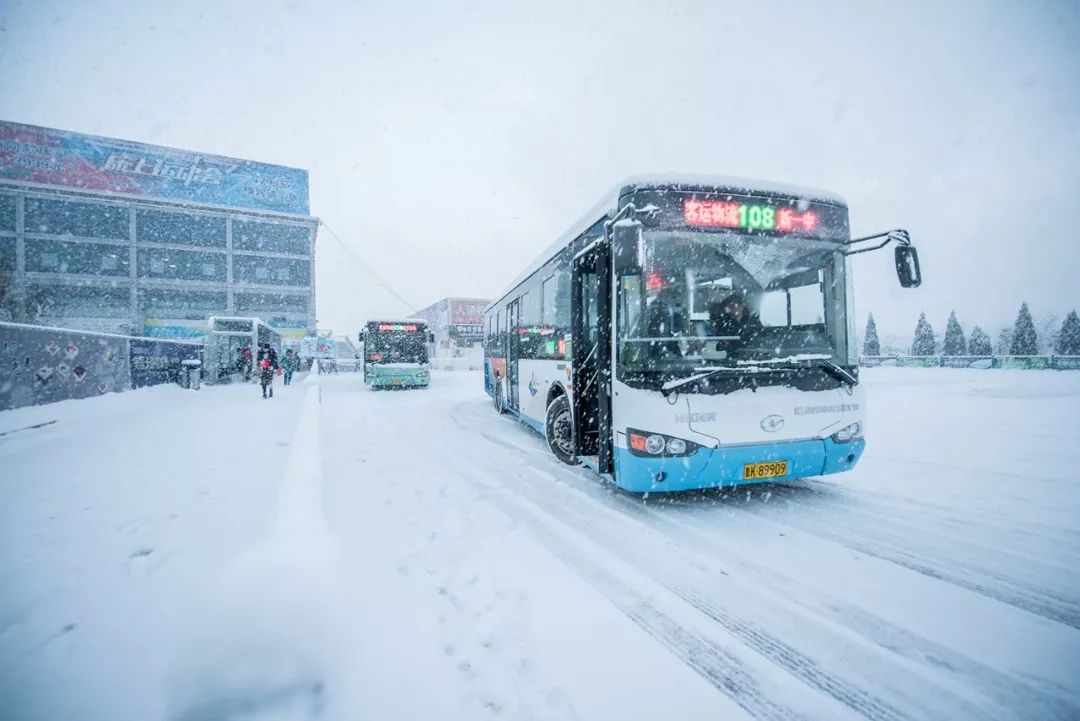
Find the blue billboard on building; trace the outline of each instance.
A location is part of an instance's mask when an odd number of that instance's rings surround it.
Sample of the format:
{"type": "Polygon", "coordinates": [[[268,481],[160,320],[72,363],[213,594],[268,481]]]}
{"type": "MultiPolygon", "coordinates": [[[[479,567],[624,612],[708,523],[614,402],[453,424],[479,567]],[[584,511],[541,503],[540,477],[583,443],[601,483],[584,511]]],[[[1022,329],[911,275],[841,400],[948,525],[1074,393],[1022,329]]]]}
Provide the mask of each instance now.
{"type": "Polygon", "coordinates": [[[305,170],[132,142],[4,121],[0,121],[0,180],[16,181],[132,195],[146,198],[303,215],[308,215],[308,174],[305,170]]]}

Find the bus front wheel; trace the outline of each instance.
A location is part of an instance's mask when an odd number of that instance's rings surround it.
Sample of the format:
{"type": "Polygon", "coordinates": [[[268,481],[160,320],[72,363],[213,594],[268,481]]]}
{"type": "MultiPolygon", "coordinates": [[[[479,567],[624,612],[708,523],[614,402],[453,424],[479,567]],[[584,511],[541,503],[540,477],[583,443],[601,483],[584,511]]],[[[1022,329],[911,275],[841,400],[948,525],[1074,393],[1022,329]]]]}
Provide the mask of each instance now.
{"type": "Polygon", "coordinates": [[[495,410],[500,414],[505,413],[505,407],[503,402],[502,381],[498,376],[495,376],[493,399],[495,410]]]}
{"type": "Polygon", "coordinates": [[[572,465],[577,465],[576,449],[574,444],[572,414],[569,402],[565,395],[559,395],[548,407],[546,417],[546,437],[549,447],[556,457],[563,462],[572,465]]]}

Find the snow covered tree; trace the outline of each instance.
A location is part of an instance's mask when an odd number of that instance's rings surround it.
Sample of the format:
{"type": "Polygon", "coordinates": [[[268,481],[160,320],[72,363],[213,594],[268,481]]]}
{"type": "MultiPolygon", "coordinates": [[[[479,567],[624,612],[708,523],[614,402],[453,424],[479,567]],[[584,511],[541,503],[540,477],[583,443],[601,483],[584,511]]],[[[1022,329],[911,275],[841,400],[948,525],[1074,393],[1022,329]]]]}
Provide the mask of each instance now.
{"type": "Polygon", "coordinates": [[[989,356],[993,354],[993,349],[990,337],[978,326],[974,326],[972,330],[968,348],[969,354],[975,356],[989,356]]]}
{"type": "Polygon", "coordinates": [[[926,318],[925,313],[921,313],[916,326],[914,338],[911,350],[911,356],[930,356],[934,355],[935,349],[935,336],[932,328],[926,318]]]}
{"type": "Polygon", "coordinates": [[[1009,355],[1011,351],[1013,335],[1013,328],[1002,328],[999,334],[995,352],[998,355],[1009,355]]]}
{"type": "Polygon", "coordinates": [[[945,333],[943,345],[943,355],[948,356],[962,356],[967,354],[967,345],[963,331],[956,317],[955,311],[952,311],[949,316],[945,333]]]}
{"type": "Polygon", "coordinates": [[[1080,317],[1078,317],[1076,310],[1071,310],[1067,315],[1063,323],[1056,343],[1055,352],[1060,355],[1080,355],[1080,317]]]}
{"type": "Polygon", "coordinates": [[[1038,355],[1038,341],[1035,326],[1027,303],[1023,301],[1014,326],[1010,354],[1019,356],[1038,355]]]}
{"type": "Polygon", "coordinates": [[[878,336],[875,322],[872,313],[868,317],[864,338],[863,354],[867,356],[879,356],[881,353],[880,342],[878,336]]]}
{"type": "Polygon", "coordinates": [[[1039,316],[1036,320],[1035,325],[1039,341],[1039,355],[1048,355],[1054,353],[1056,347],[1061,324],[1057,315],[1052,313],[1039,316]]]}

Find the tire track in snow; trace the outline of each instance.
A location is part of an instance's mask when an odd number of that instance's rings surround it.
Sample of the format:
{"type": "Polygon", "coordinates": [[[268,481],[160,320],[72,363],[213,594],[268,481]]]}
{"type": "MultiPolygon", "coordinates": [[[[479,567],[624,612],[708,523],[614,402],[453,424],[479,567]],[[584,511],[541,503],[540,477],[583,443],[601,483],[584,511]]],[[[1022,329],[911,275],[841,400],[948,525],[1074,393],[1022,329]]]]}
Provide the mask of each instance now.
{"type": "MultiPolygon", "coordinates": [[[[977,708],[957,698],[950,699],[950,704],[943,704],[944,691],[939,688],[933,705],[920,704],[926,694],[913,693],[911,689],[896,689],[894,695],[908,707],[921,706],[915,713],[910,714],[863,689],[876,687],[875,679],[867,677],[860,686],[828,672],[808,656],[754,624],[730,614],[709,599],[709,595],[699,588],[690,587],[672,578],[671,569],[680,566],[692,576],[701,574],[701,569],[671,555],[667,562],[648,563],[639,555],[629,552],[626,545],[618,540],[640,535],[642,523],[628,518],[621,512],[586,496],[590,505],[598,506],[626,529],[619,529],[597,522],[599,518],[570,503],[555,503],[531,484],[515,483],[506,478],[498,478],[498,482],[512,490],[546,515],[569,525],[602,548],[629,563],[664,588],[723,628],[746,646],[806,685],[832,698],[865,718],[877,721],[900,721],[904,719],[942,719],[983,717],[977,708]]],[[[860,658],[864,663],[857,665],[861,670],[874,665],[874,659],[868,658],[866,652],[834,633],[832,641],[845,647],[849,658],[860,658]]],[[[514,451],[527,450],[481,431],[481,435],[491,443],[514,451]]],[[[535,467],[526,470],[542,476],[549,485],[553,476],[535,467]]],[[[914,680],[900,668],[891,668],[894,682],[897,675],[906,676],[909,684],[914,680]]],[[[926,691],[925,684],[921,684],[917,691],[926,691]]]]}
{"type": "MultiPolygon", "coordinates": [[[[1077,696],[1066,689],[1054,688],[1049,692],[1037,689],[1011,675],[984,665],[956,651],[894,624],[846,600],[823,593],[795,578],[784,575],[749,558],[738,555],[740,570],[751,573],[758,580],[773,587],[791,602],[847,628],[889,652],[922,666],[928,666],[954,679],[960,684],[976,689],[1004,707],[1012,709],[1019,718],[1068,721],[1080,718],[1080,707],[1065,700],[1064,696],[1077,696]]],[[[627,511],[652,516],[655,526],[662,526],[668,529],[667,535],[684,540],[708,553],[725,553],[730,556],[733,550],[722,546],[682,520],[672,518],[667,514],[624,497],[627,511]]]]}
{"type": "Polygon", "coordinates": [[[964,551],[969,564],[988,557],[1013,559],[1008,568],[1019,568],[1036,572],[1028,586],[1045,579],[1059,580],[1063,573],[1075,573],[1075,558],[1046,559],[1042,554],[1047,548],[1054,548],[1053,538],[1037,536],[1038,546],[1029,553],[1018,547],[1025,545],[1013,537],[1012,529],[998,526],[992,530],[1001,536],[1010,536],[1008,544],[987,545],[983,539],[972,539],[967,535],[973,529],[983,531],[991,524],[979,524],[969,520],[923,510],[913,514],[915,504],[892,503],[867,497],[855,497],[846,490],[838,486],[809,479],[802,479],[791,484],[770,486],[770,490],[776,498],[815,512],[824,508],[831,512],[837,510],[863,517],[874,518],[873,528],[888,528],[913,541],[922,540],[921,548],[928,550],[930,556],[947,548],[954,557],[957,550],[964,551]],[[929,524],[923,521],[928,515],[935,516],[929,524]],[[936,540],[935,544],[926,544],[926,540],[936,540]],[[898,514],[903,517],[904,523],[898,522],[898,514]]]}
{"type": "Polygon", "coordinates": [[[750,505],[733,505],[732,507],[777,522],[781,522],[815,536],[835,542],[864,554],[890,562],[934,579],[961,587],[995,600],[1080,630],[1080,603],[1048,592],[1032,589],[989,569],[961,567],[941,559],[935,559],[926,554],[909,550],[912,541],[907,534],[889,533],[880,523],[874,528],[875,536],[853,533],[841,526],[821,522],[805,514],[780,518],[772,511],[750,505]]]}
{"type": "MultiPolygon", "coordinates": [[[[531,533],[546,549],[590,584],[630,620],[665,647],[718,690],[754,717],[768,721],[787,721],[793,719],[809,719],[806,715],[770,700],[745,664],[719,643],[677,621],[598,564],[588,561],[583,553],[553,528],[551,519],[545,519],[542,511],[523,508],[519,502],[492,493],[483,497],[509,516],[526,525],[531,533]]],[[[486,472],[496,483],[500,480],[486,472]]]]}
{"type": "MultiPolygon", "coordinates": [[[[795,579],[762,568],[755,580],[768,582],[763,576],[772,577],[772,586],[784,586],[786,600],[858,636],[901,661],[944,676],[1010,710],[1010,718],[1071,719],[1079,717],[1078,708],[1061,698],[1031,686],[1010,675],[985,666],[955,651],[889,623],[854,605],[826,596],[795,579]],[[789,590],[793,583],[798,590],[789,590]]],[[[699,591],[663,584],[686,601],[722,625],[744,642],[811,686],[819,689],[870,718],[906,718],[892,706],[872,697],[850,684],[841,683],[813,668],[813,663],[789,645],[724,612],[699,591]]],[[[603,500],[590,495],[589,500],[621,515],[632,510],[638,521],[658,533],[673,538],[661,528],[683,527],[682,523],[615,491],[612,495],[626,510],[614,510],[603,500]]],[[[550,458],[545,449],[520,445],[470,427],[452,412],[453,421],[465,430],[477,432],[489,442],[511,451],[550,458]]],[[[678,534],[684,540],[688,533],[699,541],[690,545],[714,558],[717,551],[729,551],[693,531],[678,534]]],[[[560,467],[551,476],[569,478],[568,485],[581,493],[584,480],[577,472],[560,467]]],[[[937,702],[934,707],[921,709],[915,718],[930,718],[942,713],[937,702]]],[[[618,554],[619,543],[600,543],[618,554]]],[[[976,710],[970,707],[961,714],[966,718],[974,717],[976,710]]],[[[900,697],[910,705],[914,698],[901,692],[900,697]]],[[[655,578],[655,574],[641,564],[639,559],[636,565],[655,578]]],[[[958,717],[955,710],[946,713],[944,718],[958,717]]],[[[563,518],[565,513],[558,511],[557,517],[563,518]]]]}

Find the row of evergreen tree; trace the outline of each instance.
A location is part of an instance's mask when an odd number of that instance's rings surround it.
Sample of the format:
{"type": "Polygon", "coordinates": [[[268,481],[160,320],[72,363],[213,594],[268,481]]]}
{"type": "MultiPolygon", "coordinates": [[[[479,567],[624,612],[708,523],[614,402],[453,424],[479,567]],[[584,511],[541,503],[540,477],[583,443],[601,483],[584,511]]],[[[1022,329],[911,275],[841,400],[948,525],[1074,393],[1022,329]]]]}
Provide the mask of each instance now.
{"type": "MultiPolygon", "coordinates": [[[[941,354],[945,356],[988,356],[994,354],[990,336],[977,325],[972,328],[970,338],[966,337],[954,311],[949,316],[943,341],[941,354]]],[[[1011,334],[1011,343],[1006,351],[1012,355],[1038,355],[1038,335],[1028,306],[1025,301],[1021,306],[1011,334]]],[[[1059,355],[1080,355],[1080,318],[1074,309],[1065,317],[1053,351],[1059,355]]],[[[921,312],[916,326],[910,356],[931,356],[936,354],[937,347],[935,333],[925,314],[921,312]]],[[[864,337],[863,355],[877,356],[882,353],[874,318],[870,313],[864,337]]]]}

